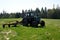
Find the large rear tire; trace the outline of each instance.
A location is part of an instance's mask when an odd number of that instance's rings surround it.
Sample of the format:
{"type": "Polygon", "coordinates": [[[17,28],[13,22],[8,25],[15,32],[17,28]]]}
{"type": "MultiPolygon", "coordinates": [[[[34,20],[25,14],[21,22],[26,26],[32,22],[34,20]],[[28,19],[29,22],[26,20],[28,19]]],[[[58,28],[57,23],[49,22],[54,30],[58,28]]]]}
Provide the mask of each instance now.
{"type": "Polygon", "coordinates": [[[28,26],[28,21],[27,20],[23,20],[22,23],[23,26],[28,26]]]}
{"type": "Polygon", "coordinates": [[[34,27],[38,27],[38,23],[36,21],[32,21],[32,24],[29,24],[34,27]]]}
{"type": "Polygon", "coordinates": [[[23,26],[28,26],[28,22],[23,22],[23,26]]]}

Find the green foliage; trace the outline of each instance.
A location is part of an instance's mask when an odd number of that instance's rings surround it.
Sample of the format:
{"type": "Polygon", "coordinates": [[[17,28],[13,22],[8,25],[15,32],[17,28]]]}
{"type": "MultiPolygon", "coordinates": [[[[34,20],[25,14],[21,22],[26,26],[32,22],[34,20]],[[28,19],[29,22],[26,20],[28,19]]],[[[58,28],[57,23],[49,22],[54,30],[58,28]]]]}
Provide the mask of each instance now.
{"type": "Polygon", "coordinates": [[[30,14],[30,13],[34,14],[34,17],[36,15],[42,18],[49,18],[56,19],[60,19],[60,8],[56,8],[55,10],[55,8],[51,9],[47,9],[45,6],[44,10],[42,6],[41,10],[38,8],[37,8],[34,10],[31,9],[27,10],[22,10],[22,13],[18,12],[14,13],[9,13],[11,14],[7,13],[3,12],[4,13],[0,13],[0,18],[18,18],[22,17],[22,18],[26,16],[26,14],[30,14]]]}

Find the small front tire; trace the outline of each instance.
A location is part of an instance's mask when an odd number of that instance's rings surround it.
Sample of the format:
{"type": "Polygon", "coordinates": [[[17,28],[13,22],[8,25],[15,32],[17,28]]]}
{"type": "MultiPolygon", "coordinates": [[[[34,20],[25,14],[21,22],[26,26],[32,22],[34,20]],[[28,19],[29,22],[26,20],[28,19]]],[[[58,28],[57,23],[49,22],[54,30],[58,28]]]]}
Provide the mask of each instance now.
{"type": "Polygon", "coordinates": [[[41,24],[42,27],[45,26],[45,22],[42,20],[40,24],[41,24]]]}

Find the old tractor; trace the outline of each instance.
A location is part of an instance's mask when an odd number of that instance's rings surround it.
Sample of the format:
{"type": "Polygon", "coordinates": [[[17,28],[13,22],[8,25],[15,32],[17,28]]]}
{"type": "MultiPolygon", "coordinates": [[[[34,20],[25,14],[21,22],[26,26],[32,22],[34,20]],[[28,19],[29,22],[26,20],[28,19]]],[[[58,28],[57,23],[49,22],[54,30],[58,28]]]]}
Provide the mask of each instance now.
{"type": "Polygon", "coordinates": [[[22,25],[25,26],[31,26],[38,27],[39,23],[41,27],[45,26],[45,22],[42,20],[41,19],[38,15],[34,15],[34,13],[28,13],[23,17],[22,21],[22,25]]]}

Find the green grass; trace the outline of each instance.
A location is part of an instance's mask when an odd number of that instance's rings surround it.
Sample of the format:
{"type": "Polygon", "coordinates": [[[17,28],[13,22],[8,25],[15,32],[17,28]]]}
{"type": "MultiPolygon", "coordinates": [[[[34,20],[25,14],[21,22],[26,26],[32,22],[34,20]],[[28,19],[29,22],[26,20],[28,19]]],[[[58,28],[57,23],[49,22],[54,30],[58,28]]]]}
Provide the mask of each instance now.
{"type": "Polygon", "coordinates": [[[11,39],[9,40],[60,40],[60,19],[41,19],[45,21],[46,25],[44,28],[39,28],[29,27],[23,26],[19,24],[18,23],[17,27],[12,27],[8,28],[6,25],[6,28],[3,29],[2,26],[3,23],[15,22],[16,20],[20,21],[22,19],[17,18],[19,19],[0,19],[0,40],[6,40],[5,37],[5,36],[9,38],[11,39]],[[11,33],[9,33],[8,35],[5,33],[1,33],[4,32],[9,32],[11,29],[11,33]]]}

